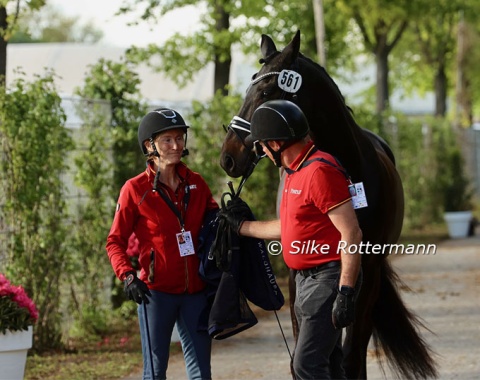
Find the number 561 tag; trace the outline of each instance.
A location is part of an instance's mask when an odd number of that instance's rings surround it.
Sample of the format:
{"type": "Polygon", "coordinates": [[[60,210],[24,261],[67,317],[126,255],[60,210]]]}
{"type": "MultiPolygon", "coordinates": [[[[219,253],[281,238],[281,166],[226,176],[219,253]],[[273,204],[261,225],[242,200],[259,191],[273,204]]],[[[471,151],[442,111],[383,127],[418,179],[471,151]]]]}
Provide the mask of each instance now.
{"type": "Polygon", "coordinates": [[[302,76],[298,73],[294,71],[290,70],[282,70],[278,77],[278,87],[286,92],[292,93],[296,93],[300,89],[302,82],[302,76]]]}

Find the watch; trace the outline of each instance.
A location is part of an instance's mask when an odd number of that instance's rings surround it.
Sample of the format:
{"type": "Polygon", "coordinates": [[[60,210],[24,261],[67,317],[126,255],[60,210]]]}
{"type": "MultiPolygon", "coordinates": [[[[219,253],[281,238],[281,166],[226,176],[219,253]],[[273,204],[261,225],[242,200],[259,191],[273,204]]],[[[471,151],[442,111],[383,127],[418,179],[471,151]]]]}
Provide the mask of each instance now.
{"type": "Polygon", "coordinates": [[[347,296],[355,294],[355,289],[352,287],[344,285],[342,285],[339,289],[339,293],[340,293],[347,296]]]}

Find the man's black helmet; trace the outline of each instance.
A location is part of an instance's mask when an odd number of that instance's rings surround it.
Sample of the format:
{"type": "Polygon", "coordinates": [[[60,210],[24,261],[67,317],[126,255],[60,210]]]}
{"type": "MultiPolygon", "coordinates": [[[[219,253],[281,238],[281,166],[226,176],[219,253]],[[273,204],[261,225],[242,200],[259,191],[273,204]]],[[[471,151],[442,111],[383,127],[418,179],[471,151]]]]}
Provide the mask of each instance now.
{"type": "Polygon", "coordinates": [[[285,100],[272,100],[264,103],[254,111],[251,121],[251,136],[248,137],[253,141],[284,140],[284,141],[295,140],[300,140],[308,134],[309,130],[308,122],[303,112],[295,103],[285,100]]]}
{"type": "Polygon", "coordinates": [[[138,139],[140,147],[143,153],[147,155],[147,150],[143,143],[153,137],[157,134],[171,129],[182,128],[186,131],[190,127],[186,125],[182,116],[175,110],[167,108],[159,108],[148,113],[141,121],[138,130],[138,139]]]}

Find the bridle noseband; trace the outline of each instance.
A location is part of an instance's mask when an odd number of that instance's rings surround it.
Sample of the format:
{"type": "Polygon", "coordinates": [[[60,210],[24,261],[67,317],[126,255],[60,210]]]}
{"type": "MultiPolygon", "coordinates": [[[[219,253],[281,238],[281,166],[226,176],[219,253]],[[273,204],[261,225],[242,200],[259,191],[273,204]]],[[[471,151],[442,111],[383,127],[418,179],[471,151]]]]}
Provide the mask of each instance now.
{"type": "Polygon", "coordinates": [[[228,133],[228,130],[232,130],[236,136],[241,142],[247,151],[251,149],[251,148],[246,145],[245,140],[245,139],[240,136],[239,131],[246,132],[248,136],[251,132],[250,127],[250,122],[240,117],[236,116],[234,116],[229,125],[225,128],[225,125],[224,128],[228,133]]]}

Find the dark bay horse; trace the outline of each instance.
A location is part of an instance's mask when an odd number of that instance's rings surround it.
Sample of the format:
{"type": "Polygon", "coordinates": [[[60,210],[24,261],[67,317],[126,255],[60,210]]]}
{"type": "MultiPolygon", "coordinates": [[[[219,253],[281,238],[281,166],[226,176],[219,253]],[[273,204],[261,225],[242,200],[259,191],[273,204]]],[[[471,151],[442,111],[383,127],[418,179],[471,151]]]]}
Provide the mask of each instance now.
{"type": "MultiPolygon", "coordinates": [[[[282,51],[278,51],[272,39],[264,34],[261,42],[262,66],[259,72],[254,75],[239,113],[233,118],[224,141],[221,154],[221,167],[232,177],[238,177],[248,171],[255,156],[250,146],[244,141],[249,132],[249,121],[255,109],[265,101],[281,98],[291,100],[299,105],[308,119],[312,137],[317,147],[335,156],[348,171],[354,183],[363,182],[369,207],[356,210],[363,234],[363,240],[372,244],[392,244],[397,242],[402,228],[404,208],[403,188],[395,164],[393,153],[383,140],[371,132],[358,126],[338,87],[325,69],[300,53],[300,32],[297,32],[293,39],[282,51]]],[[[357,303],[356,323],[347,329],[344,345],[345,367],[348,379],[366,378],[366,366],[367,346],[372,334],[378,354],[383,351],[391,368],[402,378],[427,378],[436,376],[435,364],[430,349],[420,335],[421,321],[404,305],[397,288],[399,280],[390,265],[386,255],[364,254],[362,258],[363,282],[357,303]]],[[[294,271],[290,271],[290,305],[295,339],[297,338],[298,326],[292,309],[295,295],[294,271]]]]}

